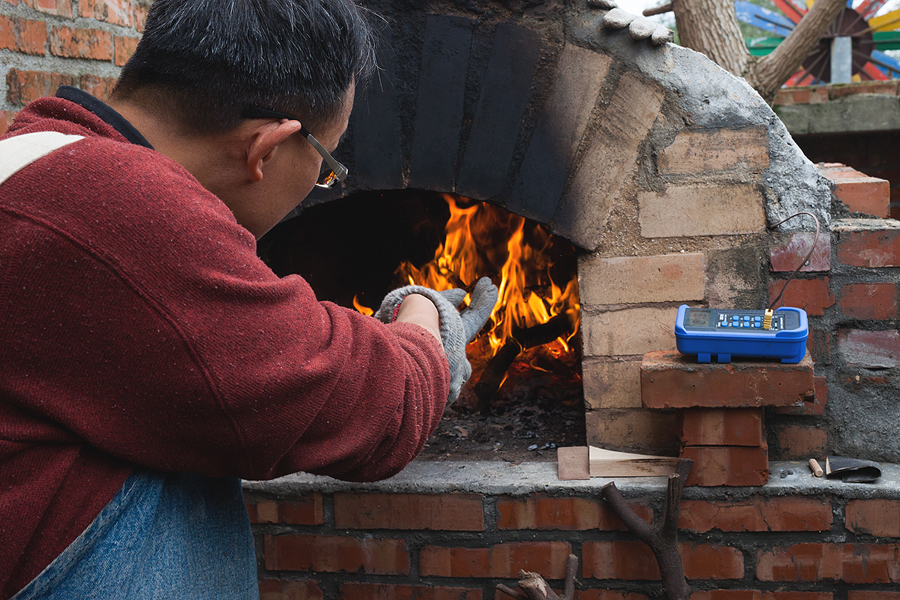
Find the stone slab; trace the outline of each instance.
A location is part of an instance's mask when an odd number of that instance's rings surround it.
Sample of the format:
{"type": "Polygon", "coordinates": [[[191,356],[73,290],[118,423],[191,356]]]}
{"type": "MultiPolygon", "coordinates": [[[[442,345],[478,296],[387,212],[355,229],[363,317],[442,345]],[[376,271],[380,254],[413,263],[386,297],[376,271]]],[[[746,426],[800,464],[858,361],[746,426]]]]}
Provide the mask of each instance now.
{"type": "Polygon", "coordinates": [[[414,136],[410,160],[409,187],[445,192],[452,189],[458,157],[463,116],[466,79],[472,37],[473,23],[467,19],[456,17],[428,15],[426,25],[420,69],[414,136]]]}
{"type": "Polygon", "coordinates": [[[459,174],[456,190],[458,194],[474,199],[485,200],[501,193],[504,189],[532,83],[533,76],[542,50],[542,39],[536,31],[520,26],[504,23],[497,26],[490,57],[459,174]]]}
{"type": "Polygon", "coordinates": [[[704,296],[705,280],[704,255],[700,253],[680,253],[654,256],[603,258],[584,254],[579,260],[579,295],[582,305],[601,305],[702,300],[704,296]]]}
{"type": "Polygon", "coordinates": [[[700,185],[670,186],[663,192],[642,192],[638,194],[639,216],[642,236],[646,238],[707,236],[712,235],[731,235],[761,232],[766,228],[765,201],[757,187],[747,184],[724,184],[720,185],[700,185]]]}
{"type": "Polygon", "coordinates": [[[355,165],[351,174],[360,189],[382,190],[403,188],[403,164],[400,120],[393,82],[394,66],[388,43],[379,44],[378,63],[383,68],[383,73],[376,75],[368,86],[358,88],[350,123],[355,153],[355,165]]]}
{"type": "Polygon", "coordinates": [[[600,243],[600,239],[610,211],[631,179],[640,161],[639,148],[656,120],[665,97],[665,91],[660,87],[644,81],[633,74],[627,73],[621,77],[579,166],[573,177],[569,191],[559,206],[555,218],[555,231],[583,248],[594,250],[600,243]]]}
{"type": "Polygon", "coordinates": [[[572,45],[566,45],[559,60],[551,89],[545,100],[527,151],[506,207],[513,212],[544,223],[549,223],[553,217],[566,183],[570,165],[580,144],[611,62],[611,57],[572,45]]]}

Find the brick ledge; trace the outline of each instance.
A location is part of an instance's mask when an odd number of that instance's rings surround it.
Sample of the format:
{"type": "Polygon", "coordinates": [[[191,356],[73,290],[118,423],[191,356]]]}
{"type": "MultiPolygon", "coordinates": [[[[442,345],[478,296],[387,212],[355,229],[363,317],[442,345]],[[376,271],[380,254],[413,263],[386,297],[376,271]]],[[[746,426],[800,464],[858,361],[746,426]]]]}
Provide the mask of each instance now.
{"type": "MultiPolygon", "coordinates": [[[[517,465],[501,461],[414,461],[402,472],[392,478],[380,482],[362,483],[344,482],[332,478],[301,473],[265,482],[244,481],[244,489],[249,492],[260,493],[280,498],[287,498],[310,493],[365,492],[431,494],[464,493],[519,496],[536,493],[555,494],[595,492],[600,498],[601,488],[613,479],[595,478],[588,481],[558,481],[556,462],[524,462],[517,465]]],[[[753,496],[810,496],[826,494],[847,499],[900,499],[900,464],[881,463],[882,476],[875,484],[852,484],[812,476],[806,462],[773,461],[769,464],[770,478],[766,485],[758,487],[685,488],[683,497],[687,499],[724,500],[738,500],[753,496]]],[[[619,490],[627,497],[664,493],[666,479],[660,478],[620,478],[614,480],[619,490]]]]}

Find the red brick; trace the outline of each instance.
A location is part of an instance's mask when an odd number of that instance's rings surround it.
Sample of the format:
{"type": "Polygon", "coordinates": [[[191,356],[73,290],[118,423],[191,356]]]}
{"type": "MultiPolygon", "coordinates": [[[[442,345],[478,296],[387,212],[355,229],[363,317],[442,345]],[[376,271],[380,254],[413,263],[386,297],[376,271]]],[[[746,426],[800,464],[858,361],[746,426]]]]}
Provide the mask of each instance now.
{"type": "Polygon", "coordinates": [[[830,531],[833,518],[830,503],[812,498],[796,497],[766,498],[755,496],[749,499],[718,502],[699,500],[682,500],[679,521],[679,528],[693,531],[706,532],[716,529],[725,532],[771,532],[806,531],[830,531]]]}
{"type": "Polygon", "coordinates": [[[27,54],[44,55],[47,38],[47,26],[44,22],[7,17],[0,14],[0,49],[4,49],[27,54]]]}
{"type": "Polygon", "coordinates": [[[397,585],[358,583],[346,583],[341,586],[341,598],[348,600],[482,600],[482,590],[456,587],[397,585]]]}
{"type": "Polygon", "coordinates": [[[264,555],[266,569],[289,571],[341,572],[389,575],[410,575],[410,557],[405,540],[371,538],[359,539],[350,537],[315,535],[283,535],[279,536],[265,535],[264,540],[264,555]]]}
{"type": "Polygon", "coordinates": [[[496,545],[489,548],[474,548],[427,546],[422,549],[419,555],[419,576],[452,577],[485,577],[516,578],[520,569],[539,573],[546,579],[564,579],[567,560],[572,550],[568,543],[560,542],[515,542],[496,545]]]}
{"type": "Polygon", "coordinates": [[[299,581],[276,579],[259,579],[259,588],[260,600],[323,600],[324,596],[317,582],[308,580],[303,581],[299,581]]]}
{"type": "Polygon", "coordinates": [[[787,106],[797,104],[805,104],[809,102],[809,88],[801,87],[786,87],[778,90],[774,104],[774,105],[787,106]]]}
{"type": "Polygon", "coordinates": [[[65,27],[54,27],[50,34],[50,52],[54,55],[69,58],[77,58],[110,61],[114,58],[114,48],[113,35],[107,32],[93,29],[76,29],[65,27]]]}
{"type": "MultiPolygon", "coordinates": [[[[582,543],[582,574],[583,578],[638,580],[660,580],[658,564],[649,546],[639,541],[595,541],[582,543]]],[[[686,578],[691,579],[741,579],[744,573],[744,565],[743,554],[735,548],[708,544],[680,543],[679,548],[686,578]]]]}
{"type": "Polygon", "coordinates": [[[132,26],[133,16],[133,11],[130,0],[79,0],[79,8],[80,16],[113,24],[128,27],[132,26]]]}
{"type": "MultiPolygon", "coordinates": [[[[793,272],[804,260],[809,251],[815,237],[815,231],[803,231],[787,234],[780,233],[774,236],[769,250],[770,262],[773,271],[780,272],[793,272]]],[[[802,267],[799,272],[814,272],[829,271],[831,267],[831,238],[827,231],[820,232],[815,248],[807,263],[802,267]]],[[[802,219],[806,217],[798,217],[802,219]]]]}
{"type": "Polygon", "coordinates": [[[832,600],[832,594],[827,592],[804,592],[786,591],[764,592],[757,590],[711,590],[695,592],[691,595],[690,600],[832,600]]]}
{"type": "Polygon", "coordinates": [[[53,95],[60,85],[78,85],[78,79],[74,76],[66,74],[30,71],[24,71],[16,69],[9,69],[6,78],[8,90],[7,97],[8,102],[14,105],[24,105],[41,97],[53,95]]]}
{"type": "Polygon", "coordinates": [[[898,317],[898,296],[896,283],[862,283],[846,285],[841,289],[839,301],[839,305],[844,315],[849,318],[866,319],[893,319],[898,317]]]}
{"type": "MultiPolygon", "coordinates": [[[[835,299],[830,289],[830,280],[827,276],[819,279],[795,279],[789,282],[776,307],[792,307],[804,309],[809,316],[822,316],[825,309],[834,305],[835,299]]],[[[768,287],[768,294],[770,303],[780,294],[785,284],[785,280],[770,281],[768,287]]]]}
{"type": "Polygon", "coordinates": [[[831,99],[835,99],[847,96],[861,94],[878,94],[897,95],[898,85],[896,81],[872,81],[870,82],[852,83],[847,85],[829,86],[829,95],[831,99]]]}
{"type": "Polygon", "coordinates": [[[859,177],[834,179],[835,185],[834,195],[852,212],[857,212],[880,218],[885,218],[889,216],[890,193],[890,181],[863,175],[859,177]]]}
{"type": "Polygon", "coordinates": [[[289,501],[258,498],[250,496],[247,503],[251,523],[270,523],[279,524],[283,523],[295,525],[320,525],[324,523],[323,510],[323,502],[321,494],[313,492],[302,498],[289,501]]]}
{"type": "Polygon", "coordinates": [[[852,532],[872,535],[878,537],[900,537],[900,501],[894,500],[876,499],[874,500],[852,500],[848,502],[846,509],[846,528],[852,532]]]}
{"type": "Polygon", "coordinates": [[[139,32],[143,32],[145,28],[145,25],[149,8],[149,3],[141,2],[134,2],[134,11],[133,15],[134,29],[139,32]]]}
{"type": "Polygon", "coordinates": [[[762,486],[768,481],[768,451],[766,446],[756,447],[728,446],[685,446],[680,457],[694,459],[694,464],[686,483],[687,486],[762,486]]]}
{"type": "Polygon", "coordinates": [[[900,547],[896,544],[834,544],[804,543],[783,548],[777,547],[770,551],[758,551],[757,578],[762,581],[816,581],[827,580],[851,583],[896,583],[898,579],[898,558],[900,547]]]}
{"type": "MultiPolygon", "coordinates": [[[[530,496],[522,499],[499,499],[496,504],[499,515],[497,527],[502,530],[526,529],[543,530],[596,530],[609,531],[614,530],[623,531],[627,529],[607,504],[593,499],[573,497],[552,497],[530,496]]],[[[654,511],[646,505],[631,504],[631,508],[642,518],[652,524],[654,511]]]]}
{"type": "Polygon", "coordinates": [[[109,98],[116,82],[115,78],[103,78],[92,75],[83,75],[81,79],[80,88],[99,99],[105,101],[109,98]]]}
{"type": "Polygon", "coordinates": [[[17,113],[13,111],[0,111],[0,135],[6,132],[12,124],[17,113]]]}
{"type": "Polygon", "coordinates": [[[694,446],[720,445],[731,446],[759,446],[764,443],[763,424],[763,408],[710,408],[708,409],[689,409],[682,411],[682,434],[681,439],[684,444],[694,446]]]}
{"type": "Polygon", "coordinates": [[[824,429],[811,425],[790,425],[775,427],[774,434],[779,449],[778,456],[779,460],[807,460],[811,458],[825,457],[827,446],[827,433],[824,429]]]}
{"type": "Polygon", "coordinates": [[[814,395],[813,363],[809,355],[796,364],[741,362],[722,364],[717,363],[699,364],[694,357],[689,357],[676,352],[657,351],[645,354],[641,366],[642,400],[645,406],[652,408],[735,407],[789,406],[799,402],[813,402],[814,395]]]}
{"type": "Polygon", "coordinates": [[[74,16],[73,4],[73,0],[20,0],[28,7],[43,13],[61,16],[70,18],[74,16]]]}
{"type": "Polygon", "coordinates": [[[900,600],[900,592],[878,591],[857,590],[848,592],[848,600],[900,600]]]}
{"type": "Polygon", "coordinates": [[[778,414],[809,415],[820,415],[824,413],[825,406],[827,402],[827,376],[814,376],[815,388],[815,400],[812,402],[806,402],[798,403],[793,406],[775,408],[774,411],[778,414]]]}
{"type": "Polygon", "coordinates": [[[483,497],[479,495],[450,494],[446,495],[402,494],[339,494],[334,495],[334,512],[335,526],[340,529],[389,529],[414,530],[484,531],[483,497]]]}
{"type": "Polygon", "coordinates": [[[631,592],[624,592],[616,590],[596,589],[590,589],[588,590],[577,590],[575,596],[576,600],[649,600],[647,595],[631,592]]]}
{"type": "Polygon", "coordinates": [[[810,88],[810,93],[809,104],[815,104],[826,103],[830,100],[828,90],[823,86],[817,86],[819,87],[810,88]]]}
{"type": "Polygon", "coordinates": [[[885,331],[870,331],[850,329],[843,329],[838,332],[838,347],[841,354],[849,366],[869,368],[891,368],[900,366],[900,332],[895,330],[885,331]]]}
{"type": "Polygon", "coordinates": [[[138,38],[116,36],[114,41],[115,57],[115,64],[118,66],[124,66],[128,60],[134,53],[136,49],[138,41],[138,38]]]}
{"type": "Polygon", "coordinates": [[[693,592],[690,597],[690,600],[763,600],[762,592],[758,590],[706,590],[693,592]]]}
{"type": "Polygon", "coordinates": [[[900,266],[900,228],[868,229],[860,227],[854,228],[850,226],[843,226],[838,230],[839,236],[836,256],[841,263],[852,266],[873,268],[880,267],[893,267],[900,266]]]}

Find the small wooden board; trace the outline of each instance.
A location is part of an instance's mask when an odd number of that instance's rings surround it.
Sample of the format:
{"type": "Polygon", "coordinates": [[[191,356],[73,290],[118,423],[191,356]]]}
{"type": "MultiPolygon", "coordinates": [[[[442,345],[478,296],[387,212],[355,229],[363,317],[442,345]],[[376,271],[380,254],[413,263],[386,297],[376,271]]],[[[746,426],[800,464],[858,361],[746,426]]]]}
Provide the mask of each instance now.
{"type": "Polygon", "coordinates": [[[634,477],[667,476],[674,473],[679,459],[675,457],[667,457],[620,452],[585,446],[587,447],[562,447],[558,449],[558,471],[560,480],[582,480],[594,477],[634,477]]]}

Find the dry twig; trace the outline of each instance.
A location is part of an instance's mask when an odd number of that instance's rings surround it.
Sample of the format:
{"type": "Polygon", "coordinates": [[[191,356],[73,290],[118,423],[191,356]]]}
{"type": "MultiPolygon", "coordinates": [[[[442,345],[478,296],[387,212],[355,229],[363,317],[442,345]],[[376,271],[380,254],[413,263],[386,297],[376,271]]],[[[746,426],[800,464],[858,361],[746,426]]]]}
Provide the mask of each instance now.
{"type": "Polygon", "coordinates": [[[502,584],[498,584],[497,589],[517,600],[574,600],[575,578],[577,573],[578,561],[577,556],[569,554],[567,562],[564,593],[561,597],[555,593],[543,577],[537,573],[520,570],[518,584],[519,590],[512,589],[502,584]]]}
{"type": "Polygon", "coordinates": [[[613,482],[603,487],[602,495],[629,530],[635,534],[639,539],[649,545],[658,562],[664,591],[669,600],[688,600],[691,594],[691,590],[686,581],[677,540],[678,520],[680,500],[684,485],[693,464],[692,459],[680,459],[675,473],[669,476],[664,511],[664,520],[662,524],[651,525],[638,516],[627,503],[613,482]]]}

